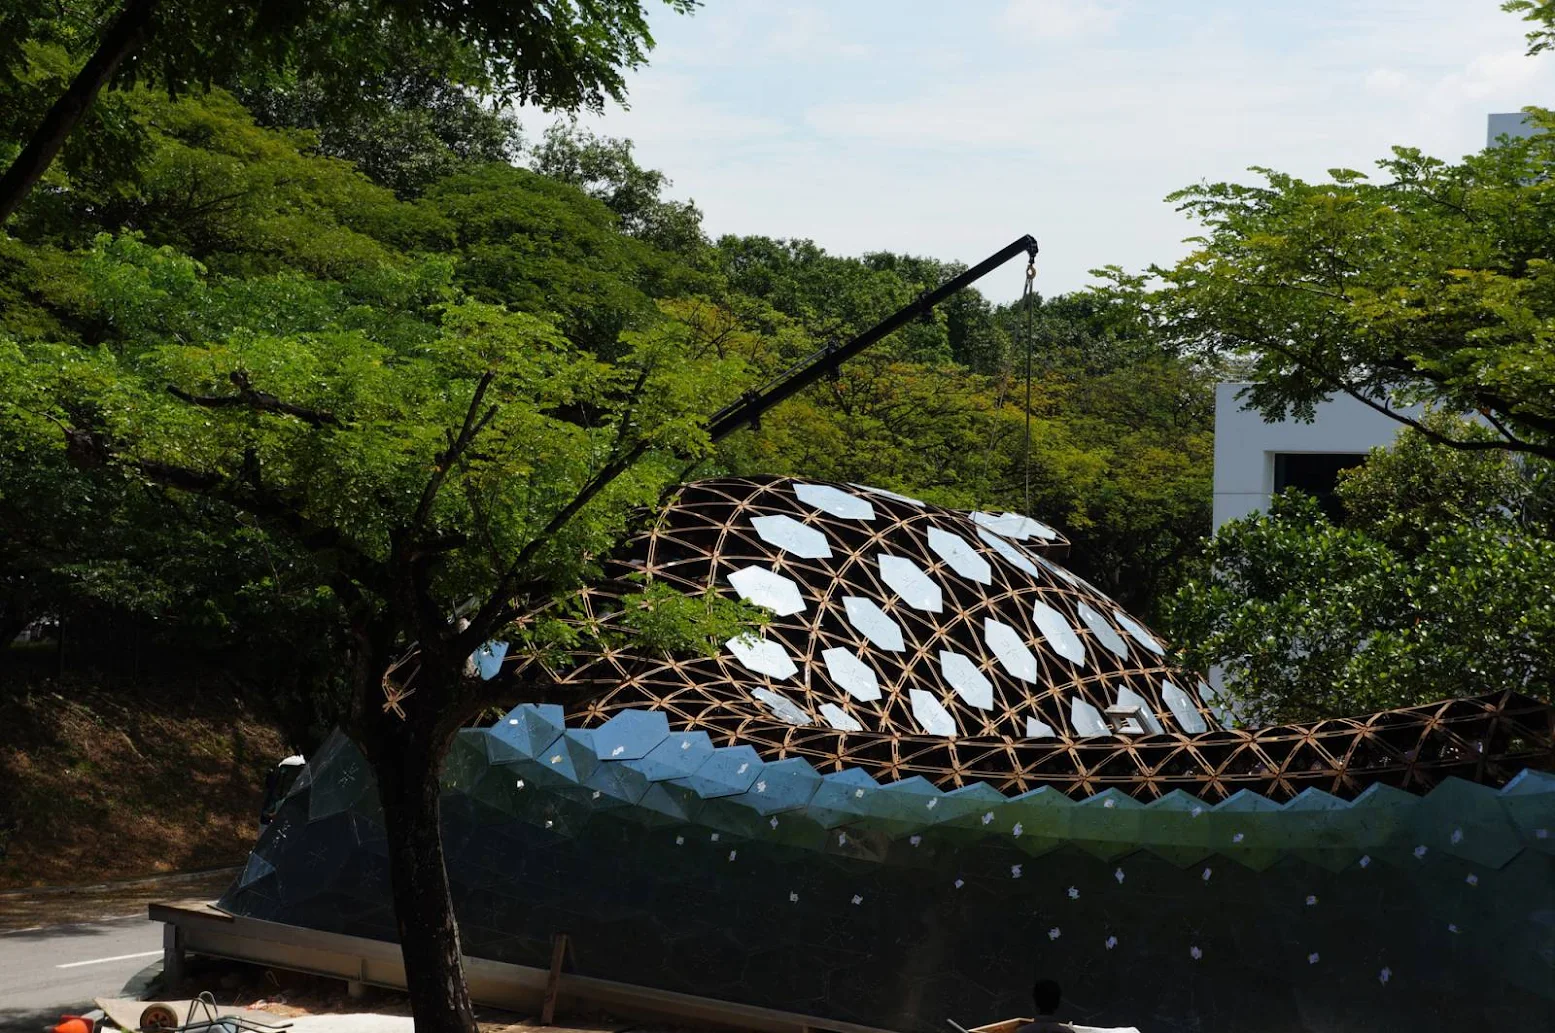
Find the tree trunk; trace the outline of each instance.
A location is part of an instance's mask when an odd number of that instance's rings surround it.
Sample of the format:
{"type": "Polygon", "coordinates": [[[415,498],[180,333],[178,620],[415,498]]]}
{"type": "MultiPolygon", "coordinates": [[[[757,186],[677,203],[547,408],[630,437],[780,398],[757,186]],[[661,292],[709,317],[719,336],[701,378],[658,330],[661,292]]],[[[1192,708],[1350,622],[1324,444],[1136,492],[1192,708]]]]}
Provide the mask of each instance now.
{"type": "Polygon", "coordinates": [[[27,196],[55,159],[71,132],[91,105],[102,87],[111,79],[124,60],[138,49],[148,34],[156,0],[129,0],[124,9],[107,28],[97,48],[65,91],[50,108],[26,145],[0,179],[0,227],[4,224],[27,196]]]}
{"type": "MultiPolygon", "coordinates": [[[[396,918],[416,1033],[477,1033],[463,970],[460,943],[441,842],[440,815],[440,772],[448,741],[435,714],[427,713],[425,696],[420,707],[409,707],[403,719],[392,713],[373,716],[364,747],[373,766],[379,790],[389,848],[389,865],[396,918]]],[[[418,691],[432,697],[431,686],[421,685],[418,691]]]]}

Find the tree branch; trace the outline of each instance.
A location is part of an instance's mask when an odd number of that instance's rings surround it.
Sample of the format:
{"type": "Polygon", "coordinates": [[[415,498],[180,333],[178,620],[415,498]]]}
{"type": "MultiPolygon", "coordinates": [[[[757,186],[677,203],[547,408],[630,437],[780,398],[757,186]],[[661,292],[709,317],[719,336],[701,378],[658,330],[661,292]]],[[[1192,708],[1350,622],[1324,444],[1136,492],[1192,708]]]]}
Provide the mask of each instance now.
{"type": "Polygon", "coordinates": [[[651,371],[646,365],[640,372],[631,392],[629,404],[620,419],[611,452],[615,456],[590,478],[567,505],[558,510],[542,529],[526,543],[478,611],[470,619],[469,626],[454,639],[461,652],[472,651],[489,638],[493,632],[518,614],[510,602],[520,584],[520,575],[541,548],[581,510],[612,482],[634,464],[651,446],[647,439],[641,440],[625,453],[621,451],[651,371]]]}
{"type": "Polygon", "coordinates": [[[1269,348],[1319,376],[1333,390],[1339,391],[1377,412],[1416,431],[1434,442],[1462,451],[1501,451],[1531,454],[1555,460],[1555,445],[1542,445],[1514,438],[1495,441],[1466,441],[1453,438],[1438,431],[1411,417],[1375,400],[1353,385],[1294,350],[1273,342],[1263,342],[1260,346],[1269,348]]]}
{"type": "Polygon", "coordinates": [[[150,32],[156,0],[129,0],[124,9],[106,29],[97,47],[63,93],[50,107],[40,124],[0,179],[0,227],[4,224],[25,199],[53,162],[73,130],[85,115],[103,86],[115,75],[123,61],[138,50],[150,32]]]}
{"type": "Polygon", "coordinates": [[[432,474],[424,488],[411,522],[411,527],[418,530],[424,527],[449,471],[475,439],[496,415],[498,406],[490,406],[483,415],[478,415],[485,394],[496,377],[495,372],[487,370],[482,376],[475,389],[458,435],[450,440],[448,446],[436,457],[432,474]]]}
{"type": "Polygon", "coordinates": [[[221,474],[160,461],[127,457],[116,453],[100,434],[74,427],[64,427],[67,459],[79,468],[94,468],[112,464],[136,473],[164,487],[213,498],[282,529],[305,550],[314,553],[329,553],[336,557],[339,571],[383,596],[388,592],[387,570],[337,528],[318,525],[307,519],[295,503],[261,483],[255,460],[246,461],[243,480],[237,480],[221,474]]]}
{"type": "Polygon", "coordinates": [[[238,395],[198,396],[185,391],[174,385],[166,385],[168,393],[188,403],[206,408],[244,408],[294,417],[316,428],[327,426],[338,427],[342,425],[338,417],[327,411],[289,403],[272,394],[253,388],[247,372],[235,369],[228,377],[238,389],[238,395]]]}

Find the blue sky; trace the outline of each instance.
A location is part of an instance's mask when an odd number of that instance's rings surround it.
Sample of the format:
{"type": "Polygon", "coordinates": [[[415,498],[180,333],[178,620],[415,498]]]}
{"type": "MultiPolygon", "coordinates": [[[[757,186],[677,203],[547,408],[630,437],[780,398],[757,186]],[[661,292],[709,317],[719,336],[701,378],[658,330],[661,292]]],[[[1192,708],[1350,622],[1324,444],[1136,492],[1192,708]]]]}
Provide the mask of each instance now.
{"type": "MultiPolygon", "coordinates": [[[[640,160],[673,178],[672,194],[697,201],[710,232],[806,237],[844,255],[882,248],[973,262],[1028,230],[1043,243],[1038,289],[1049,294],[1084,286],[1089,269],[1112,262],[1133,269],[1179,256],[1193,227],[1162,200],[1169,191],[1201,180],[1248,179],[1247,166],[1264,165],[1312,177],[1336,165],[1367,169],[1396,142],[1452,158],[1484,146],[1486,113],[1555,102],[1555,56],[1523,57],[1522,22],[1499,11],[1499,0],[837,0],[811,3],[708,0],[691,18],[656,9],[652,22],[658,44],[647,67],[629,77],[630,107],[583,119],[592,129],[634,140],[640,160]]],[[[1000,300],[1017,293],[1020,273],[1013,266],[984,285],[1000,300]]],[[[536,135],[548,118],[526,114],[526,127],[536,135]]]]}

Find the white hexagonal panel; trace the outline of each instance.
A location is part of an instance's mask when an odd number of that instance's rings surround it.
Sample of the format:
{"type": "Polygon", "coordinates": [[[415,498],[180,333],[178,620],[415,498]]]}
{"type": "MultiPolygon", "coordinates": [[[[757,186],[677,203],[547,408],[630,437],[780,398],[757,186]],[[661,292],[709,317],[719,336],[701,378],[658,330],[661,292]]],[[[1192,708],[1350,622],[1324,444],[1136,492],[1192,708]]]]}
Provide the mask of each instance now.
{"type": "Polygon", "coordinates": [[[820,705],[819,709],[823,717],[832,728],[838,730],[855,732],[863,730],[863,725],[836,704],[828,702],[820,705]]]}
{"type": "Polygon", "coordinates": [[[1162,698],[1183,730],[1191,735],[1207,731],[1207,724],[1191,698],[1180,688],[1168,681],[1162,681],[1162,698]]]}
{"type": "Polygon", "coordinates": [[[957,727],[953,717],[935,697],[927,691],[919,689],[910,689],[909,696],[912,713],[919,726],[928,734],[950,737],[957,735],[957,727]]]}
{"type": "Polygon", "coordinates": [[[1078,738],[1105,736],[1112,734],[1111,730],[1100,712],[1093,705],[1076,696],[1071,702],[1071,723],[1078,738]]]}
{"type": "Polygon", "coordinates": [[[803,710],[782,694],[763,688],[752,689],[752,696],[764,704],[778,720],[794,725],[805,726],[812,724],[812,720],[803,710]]]}
{"type": "Polygon", "coordinates": [[[848,622],[878,648],[901,652],[905,646],[900,626],[873,602],[862,597],[845,597],[843,601],[848,622]]]}
{"type": "Polygon", "coordinates": [[[1126,661],[1129,659],[1129,650],[1125,641],[1102,615],[1085,603],[1081,602],[1077,606],[1078,615],[1099,643],[1118,657],[1126,661]]]}
{"type": "Polygon", "coordinates": [[[727,640],[725,645],[745,667],[756,673],[767,675],[776,679],[787,679],[797,673],[797,668],[780,643],[746,633],[727,640]]]}
{"type": "Polygon", "coordinates": [[[1152,734],[1161,734],[1164,730],[1156,716],[1150,703],[1138,693],[1126,686],[1119,687],[1116,703],[1121,706],[1133,706],[1139,708],[1139,720],[1148,732],[1152,734]]]}
{"type": "Polygon", "coordinates": [[[753,565],[728,574],[728,580],[744,600],[753,604],[773,611],[776,615],[785,616],[803,612],[806,607],[798,585],[793,581],[766,568],[753,565]]]}
{"type": "Polygon", "coordinates": [[[1039,601],[1034,604],[1033,617],[1047,644],[1055,652],[1077,665],[1085,667],[1087,658],[1083,645],[1063,614],[1045,603],[1039,601]]]}
{"type": "Polygon", "coordinates": [[[1053,540],[1059,537],[1058,533],[1048,525],[1017,513],[1007,511],[999,515],[983,512],[973,512],[972,520],[998,534],[1018,540],[1036,537],[1046,540],[1053,540]]]}
{"type": "Polygon", "coordinates": [[[1019,569],[1034,577],[1040,577],[1039,569],[1022,553],[1007,541],[998,535],[984,528],[978,528],[978,536],[1007,561],[1019,569]]]}
{"type": "Polygon", "coordinates": [[[1115,610],[1113,615],[1118,624],[1124,628],[1138,643],[1147,649],[1159,655],[1164,655],[1165,651],[1164,646],[1139,624],[1120,611],[1115,610]]]}
{"type": "Polygon", "coordinates": [[[979,709],[991,709],[993,704],[993,685],[968,657],[952,651],[941,650],[939,656],[942,675],[964,702],[979,709]]]}
{"type": "Polygon", "coordinates": [[[1026,646],[1021,636],[1015,629],[995,620],[984,618],[984,638],[988,647],[1008,673],[1025,681],[1035,683],[1037,679],[1038,664],[1035,657],[1026,646]]]}
{"type": "Polygon", "coordinates": [[[1078,585],[1082,583],[1081,579],[1065,568],[1039,555],[1033,555],[1036,562],[1055,575],[1072,585],[1078,585]]]}
{"type": "Polygon", "coordinates": [[[879,700],[882,695],[875,672],[847,648],[836,647],[823,650],[822,656],[829,675],[835,683],[855,699],[865,702],[879,700]]]}
{"type": "Polygon", "coordinates": [[[1025,738],[1031,739],[1052,738],[1056,736],[1052,727],[1035,716],[1027,716],[1025,722],[1025,738]]]}
{"type": "Polygon", "coordinates": [[[991,566],[976,550],[973,546],[958,535],[930,526],[927,532],[928,545],[953,570],[962,577],[984,584],[991,584],[991,566]]]}
{"type": "Polygon", "coordinates": [[[1235,724],[1236,716],[1234,709],[1227,702],[1223,702],[1221,693],[1202,680],[1198,684],[1200,697],[1223,726],[1231,727],[1235,724]]]}
{"type": "Polygon", "coordinates": [[[853,486],[869,492],[922,508],[926,504],[921,500],[900,494],[881,488],[849,482],[853,486]]]}
{"type": "Polygon", "coordinates": [[[761,538],[784,551],[800,557],[814,559],[829,558],[832,554],[824,534],[819,530],[802,524],[788,516],[779,514],[752,518],[751,523],[761,538]]]}
{"type": "Polygon", "coordinates": [[[900,596],[903,601],[914,608],[930,612],[942,612],[942,593],[940,587],[915,563],[907,558],[877,553],[876,559],[880,570],[882,581],[900,596]]]}
{"type": "Polygon", "coordinates": [[[868,500],[828,485],[795,484],[793,489],[796,496],[801,502],[834,516],[845,519],[873,520],[875,515],[874,507],[868,500]]]}

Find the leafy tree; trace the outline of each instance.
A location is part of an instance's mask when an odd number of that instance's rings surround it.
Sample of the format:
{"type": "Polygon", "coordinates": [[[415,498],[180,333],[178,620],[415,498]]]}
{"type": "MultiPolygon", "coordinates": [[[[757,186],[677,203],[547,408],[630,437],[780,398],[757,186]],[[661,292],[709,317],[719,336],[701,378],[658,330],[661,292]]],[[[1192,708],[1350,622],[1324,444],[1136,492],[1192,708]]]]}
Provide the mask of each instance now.
{"type": "Polygon", "coordinates": [[[523,145],[517,118],[510,113],[476,95],[465,83],[482,78],[474,61],[458,76],[412,49],[359,83],[350,103],[342,104],[331,78],[315,74],[309,78],[265,76],[256,83],[233,82],[233,92],[262,127],[313,130],[317,135],[316,153],[348,161],[374,182],[393,190],[401,199],[417,196],[435,181],[486,163],[515,161],[523,145]]]}
{"type": "MultiPolygon", "coordinates": [[[[1334,525],[1312,499],[1294,492],[1277,497],[1270,511],[1224,525],[1208,548],[1206,574],[1179,590],[1169,608],[1169,628],[1196,665],[1220,664],[1239,712],[1249,719],[1281,721],[1319,719],[1512,688],[1547,697],[1555,659],[1555,542],[1545,535],[1542,474],[1502,452],[1466,451],[1437,443],[1431,435],[1410,430],[1390,450],[1374,450],[1364,465],[1344,475],[1338,490],[1346,515],[1334,525]]],[[[1434,414],[1424,421],[1434,434],[1471,441],[1497,432],[1434,414]]]]}
{"type": "MultiPolygon", "coordinates": [[[[1311,417],[1314,403],[1338,393],[1348,395],[1436,440],[1465,450],[1517,452],[1555,458],[1555,369],[1549,336],[1555,309],[1551,308],[1549,241],[1555,238],[1555,134],[1540,133],[1449,164],[1402,147],[1380,164],[1388,181],[1374,184],[1359,172],[1335,170],[1327,182],[1312,183],[1263,169],[1263,186],[1221,184],[1191,188],[1173,196],[1208,228],[1197,251],[1163,274],[1168,287],[1146,300],[1181,346],[1242,359],[1253,382],[1251,402],[1269,418],[1311,417]],[[1423,399],[1450,411],[1479,411],[1496,434],[1461,440],[1445,437],[1400,410],[1423,399]]],[[[1533,115],[1540,127],[1552,125],[1549,114],[1533,115]]]]}
{"type": "MultiPolygon", "coordinates": [[[[13,34],[0,41],[0,65],[13,66],[27,42],[45,33],[81,41],[84,60],[64,91],[49,105],[0,180],[0,224],[6,221],[44,174],[105,85],[145,81],[175,92],[191,87],[259,80],[269,74],[314,84],[346,106],[364,81],[373,81],[412,54],[479,91],[540,106],[572,110],[623,98],[625,70],[639,66],[652,42],[641,0],[604,0],[586,5],[495,0],[455,3],[432,0],[305,0],[248,4],[187,0],[98,0],[69,7],[64,18],[53,5],[27,0],[6,18],[13,34]]],[[[689,11],[695,0],[665,0],[674,10],[689,11]]]]}
{"type": "Polygon", "coordinates": [[[1530,56],[1542,53],[1555,47],[1555,0],[1508,0],[1502,4],[1502,10],[1511,13],[1520,14],[1525,21],[1532,23],[1533,27],[1527,32],[1528,52],[1530,56]]]}
{"type": "Polygon", "coordinates": [[[707,245],[701,226],[702,214],[691,201],[669,201],[662,196],[670,181],[661,171],[642,169],[633,157],[631,140],[598,137],[573,123],[557,122],[550,126],[531,156],[531,167],[543,176],[578,187],[603,203],[619,218],[621,229],[630,236],[640,238],[665,251],[694,256],[707,245]]]}
{"type": "MultiPolygon", "coordinates": [[[[23,441],[34,462],[127,479],[253,525],[306,562],[297,571],[339,628],[352,695],[349,729],[374,767],[385,814],[393,892],[413,1004],[419,1028],[473,1030],[438,833],[438,779],[445,750],[458,728],[496,700],[496,691],[469,670],[471,654],[493,637],[512,637],[520,650],[573,643],[545,613],[584,579],[625,531],[630,513],[649,504],[707,444],[699,423],[709,398],[729,395],[737,365],[685,359],[673,327],[630,334],[615,361],[606,362],[571,344],[542,319],[469,300],[446,304],[429,340],[380,340],[344,325],[276,335],[240,325],[227,333],[98,350],[41,341],[12,344],[0,357],[8,404],[0,405],[5,440],[23,441]]],[[[745,611],[725,604],[650,591],[626,604],[654,610],[641,635],[686,646],[734,633],[745,611]]],[[[174,294],[167,307],[176,314],[189,306],[174,294]]]]}

